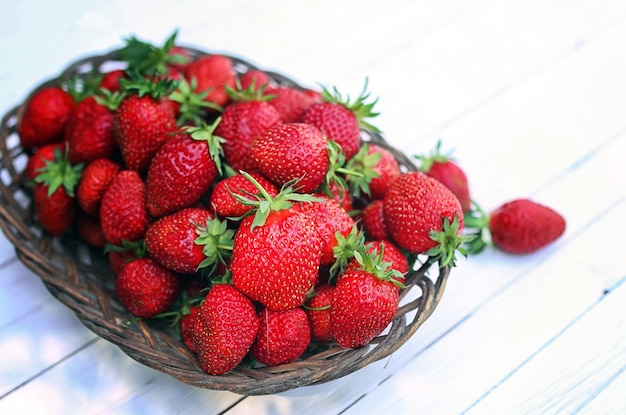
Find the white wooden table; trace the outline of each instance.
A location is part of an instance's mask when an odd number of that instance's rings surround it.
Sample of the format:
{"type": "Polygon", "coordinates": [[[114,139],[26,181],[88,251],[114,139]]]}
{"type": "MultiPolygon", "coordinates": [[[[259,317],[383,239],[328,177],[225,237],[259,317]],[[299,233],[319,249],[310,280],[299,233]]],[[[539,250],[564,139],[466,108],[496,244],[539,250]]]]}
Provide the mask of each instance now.
{"type": "Polygon", "coordinates": [[[17,260],[12,247],[3,234],[0,238],[0,414],[172,414],[176,413],[231,414],[548,414],[626,414],[626,146],[626,0],[437,0],[361,2],[327,0],[285,1],[168,1],[80,0],[11,2],[2,0],[0,34],[0,108],[3,112],[22,101],[31,87],[55,75],[73,59],[121,46],[122,38],[131,34],[159,44],[177,27],[180,43],[205,49],[235,53],[267,69],[276,69],[308,85],[336,85],[343,91],[358,95],[366,76],[381,113],[376,122],[391,143],[409,154],[428,152],[440,138],[467,172],[474,198],[487,210],[516,197],[529,197],[555,208],[566,216],[567,232],[554,244],[535,254],[517,257],[490,250],[459,262],[449,281],[442,303],[415,336],[392,356],[337,381],[269,396],[245,397],[230,393],[193,388],[133,361],[112,344],[95,336],[47,292],[40,280],[17,260]]]}

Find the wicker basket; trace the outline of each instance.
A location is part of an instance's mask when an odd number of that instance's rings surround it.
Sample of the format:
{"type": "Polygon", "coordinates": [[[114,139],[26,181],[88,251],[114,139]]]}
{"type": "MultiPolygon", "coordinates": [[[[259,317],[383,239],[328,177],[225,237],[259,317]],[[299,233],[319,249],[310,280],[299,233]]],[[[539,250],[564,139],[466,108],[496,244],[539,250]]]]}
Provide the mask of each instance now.
{"type": "MultiPolygon", "coordinates": [[[[312,346],[301,359],[293,363],[272,367],[248,367],[241,365],[232,372],[214,377],[203,372],[194,354],[186,348],[175,331],[163,325],[149,321],[140,321],[135,324],[126,324],[131,316],[118,300],[114,288],[114,278],[107,261],[101,251],[88,247],[72,237],[53,238],[43,232],[33,216],[33,205],[30,189],[25,185],[23,173],[29,155],[19,144],[16,127],[23,105],[11,109],[2,119],[0,127],[0,226],[15,248],[17,257],[42,280],[45,286],[54,297],[73,311],[84,325],[99,336],[116,345],[133,359],[147,366],[168,374],[184,383],[201,388],[229,391],[244,395],[259,395],[276,393],[304,386],[322,383],[342,377],[388,356],[402,346],[431,315],[441,299],[450,270],[449,267],[437,267],[437,277],[428,277],[430,264],[424,257],[423,266],[407,275],[407,287],[401,291],[401,303],[397,314],[389,328],[368,346],[354,350],[343,349],[335,344],[312,346]]],[[[116,50],[108,54],[84,58],[72,64],[57,77],[37,87],[33,91],[94,70],[101,71],[120,64],[116,50]]],[[[388,145],[380,134],[363,130],[363,140],[372,142],[391,150],[405,172],[416,169],[409,158],[388,145]]],[[[242,59],[230,55],[235,63],[236,70],[241,73],[256,67],[242,59]]],[[[280,84],[301,87],[293,81],[277,73],[267,71],[271,78],[280,84]]],[[[193,57],[209,53],[187,47],[193,57]]]]}

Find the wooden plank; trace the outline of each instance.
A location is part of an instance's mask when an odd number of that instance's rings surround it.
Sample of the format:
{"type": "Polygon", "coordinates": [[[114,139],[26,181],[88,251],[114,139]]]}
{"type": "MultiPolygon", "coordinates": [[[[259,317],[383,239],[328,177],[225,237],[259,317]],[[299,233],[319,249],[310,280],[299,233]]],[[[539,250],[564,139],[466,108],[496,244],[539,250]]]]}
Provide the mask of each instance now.
{"type": "MultiPolygon", "coordinates": [[[[586,310],[527,360],[522,366],[517,368],[471,407],[467,414],[479,414],[501,412],[503,408],[513,408],[512,412],[521,414],[534,413],[548,414],[575,413],[586,406],[609,385],[626,370],[626,316],[623,311],[626,300],[626,267],[620,281],[586,310]]],[[[623,390],[621,396],[607,394],[602,402],[598,401],[593,405],[601,414],[624,409],[623,390]]]]}
{"type": "Polygon", "coordinates": [[[622,370],[620,374],[615,377],[604,389],[589,402],[585,406],[581,408],[578,414],[583,415],[605,414],[608,415],[620,415],[624,413],[623,404],[624,389],[626,391],[626,371],[622,370]]]}

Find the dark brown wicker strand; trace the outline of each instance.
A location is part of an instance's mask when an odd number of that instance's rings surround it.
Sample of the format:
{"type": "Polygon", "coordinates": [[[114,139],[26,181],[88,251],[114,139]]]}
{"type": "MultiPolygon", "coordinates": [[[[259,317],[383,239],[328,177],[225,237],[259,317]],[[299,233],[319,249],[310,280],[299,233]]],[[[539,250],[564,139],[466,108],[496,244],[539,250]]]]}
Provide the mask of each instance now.
{"type": "MultiPolygon", "coordinates": [[[[88,248],[70,237],[52,238],[43,232],[34,217],[30,191],[22,176],[28,152],[20,147],[16,127],[23,104],[10,110],[2,119],[0,127],[0,227],[14,246],[19,260],[39,277],[52,295],[75,313],[83,325],[102,338],[116,345],[131,358],[149,367],[167,374],[186,384],[201,388],[230,391],[244,395],[262,395],[280,392],[304,386],[323,383],[342,377],[388,356],[400,348],[430,316],[441,300],[450,268],[440,267],[434,280],[428,276],[432,267],[427,258],[421,267],[407,274],[407,287],[401,290],[401,304],[397,314],[389,328],[368,346],[353,350],[342,349],[335,344],[315,345],[299,361],[274,367],[249,367],[242,365],[231,372],[220,376],[212,376],[203,372],[194,354],[187,349],[173,329],[151,321],[143,321],[127,324],[132,317],[116,298],[112,274],[102,252],[88,248]]],[[[85,57],[71,64],[57,77],[41,84],[26,96],[24,103],[38,90],[45,86],[57,84],[74,76],[102,70],[104,64],[122,64],[118,60],[118,52],[115,50],[102,55],[85,57]]],[[[375,143],[392,152],[404,171],[417,170],[410,158],[389,145],[380,134],[364,129],[362,136],[364,141],[375,143]]],[[[277,72],[267,71],[275,83],[301,88],[299,84],[277,72]]],[[[237,72],[241,73],[258,67],[238,57],[228,55],[233,59],[237,72]]],[[[194,58],[209,53],[195,48],[187,48],[194,58]]]]}

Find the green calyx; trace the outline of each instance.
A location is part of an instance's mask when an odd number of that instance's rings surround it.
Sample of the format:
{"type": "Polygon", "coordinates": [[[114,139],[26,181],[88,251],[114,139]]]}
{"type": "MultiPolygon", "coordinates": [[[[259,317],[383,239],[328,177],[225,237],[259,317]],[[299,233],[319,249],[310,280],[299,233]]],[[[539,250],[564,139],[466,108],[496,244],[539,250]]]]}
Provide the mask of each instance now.
{"type": "Polygon", "coordinates": [[[73,197],[75,193],[75,189],[80,180],[84,163],[73,165],[68,161],[68,151],[62,152],[58,149],[54,149],[54,160],[50,160],[46,161],[45,166],[40,169],[35,179],[35,182],[45,184],[48,188],[47,196],[51,196],[59,187],[63,186],[68,196],[73,197]]]}
{"type": "Polygon", "coordinates": [[[329,163],[329,167],[327,171],[323,185],[323,189],[326,194],[332,197],[332,191],[330,190],[334,185],[340,192],[348,191],[350,187],[348,183],[349,180],[358,180],[363,178],[363,173],[357,169],[352,169],[350,166],[346,165],[345,155],[339,144],[338,144],[332,140],[328,140],[327,147],[329,163]],[[345,177],[349,178],[347,181],[345,177]]]}
{"type": "Polygon", "coordinates": [[[347,266],[349,261],[354,257],[357,250],[364,246],[365,241],[365,237],[356,224],[355,224],[348,235],[344,236],[338,232],[335,233],[335,238],[337,243],[333,248],[333,253],[334,261],[329,270],[331,280],[342,274],[347,266]]]}
{"type": "Polygon", "coordinates": [[[439,139],[435,148],[429,155],[413,155],[414,158],[420,161],[420,165],[419,170],[424,173],[428,173],[435,162],[443,163],[448,161],[452,161],[454,160],[451,155],[451,152],[447,153],[442,153],[441,148],[442,143],[439,139]]]}
{"type": "Polygon", "coordinates": [[[359,150],[349,161],[347,167],[349,170],[359,172],[360,176],[354,175],[348,177],[348,182],[350,189],[352,195],[357,198],[362,195],[371,196],[370,185],[372,179],[380,177],[380,176],[374,169],[378,164],[383,155],[379,152],[369,153],[370,148],[368,144],[363,144],[359,150]]]}
{"type": "Polygon", "coordinates": [[[232,255],[235,231],[228,228],[227,222],[216,218],[210,218],[203,224],[195,224],[196,228],[197,237],[194,241],[194,243],[203,247],[203,253],[205,258],[198,266],[198,270],[203,269],[208,269],[209,273],[213,274],[219,265],[227,265],[232,255]]]}
{"type": "Polygon", "coordinates": [[[253,222],[251,226],[251,230],[258,226],[263,226],[271,212],[288,209],[292,207],[294,202],[320,202],[324,200],[311,194],[297,193],[296,188],[298,180],[291,181],[284,184],[277,195],[273,197],[268,193],[258,181],[248,173],[244,171],[239,172],[256,187],[259,192],[256,194],[248,194],[247,197],[239,194],[234,193],[228,189],[229,193],[238,201],[242,204],[253,207],[247,214],[239,218],[231,218],[235,220],[240,220],[249,215],[254,214],[253,222]]]}
{"type": "Polygon", "coordinates": [[[428,250],[426,254],[430,257],[430,261],[434,262],[438,261],[441,267],[450,266],[454,267],[456,264],[456,251],[467,257],[467,250],[463,247],[475,237],[470,235],[459,235],[460,225],[460,218],[455,214],[451,224],[448,217],[443,217],[443,226],[441,231],[430,231],[429,236],[433,241],[438,242],[436,246],[428,250]]]}
{"type": "Polygon", "coordinates": [[[89,96],[97,93],[98,89],[103,77],[104,76],[95,69],[86,74],[75,74],[63,83],[63,86],[76,102],[80,102],[89,96]]]}
{"type": "Polygon", "coordinates": [[[111,91],[105,88],[101,88],[94,93],[94,98],[97,103],[107,108],[111,111],[115,111],[119,106],[121,102],[126,95],[124,93],[117,91],[111,91]]]}
{"type": "Polygon", "coordinates": [[[214,132],[221,120],[219,116],[211,125],[208,125],[202,121],[200,126],[185,126],[182,128],[184,132],[188,134],[193,140],[204,141],[207,143],[209,153],[211,158],[215,164],[219,174],[222,176],[223,172],[223,162],[224,154],[222,144],[226,141],[221,137],[215,135],[214,132]]]}
{"type": "Polygon", "coordinates": [[[167,97],[177,88],[179,81],[171,78],[167,75],[154,72],[148,75],[143,74],[136,70],[128,70],[128,79],[124,78],[119,79],[121,93],[130,94],[135,94],[140,97],[147,96],[157,99],[164,97],[167,97]]]}
{"type": "Polygon", "coordinates": [[[384,250],[384,244],[381,244],[378,252],[374,251],[368,253],[364,245],[359,246],[354,252],[354,259],[358,262],[360,269],[373,275],[380,280],[387,281],[392,283],[400,288],[404,288],[404,284],[398,280],[404,277],[402,273],[397,270],[392,268],[392,262],[383,262],[384,250]]]}
{"type": "Polygon", "coordinates": [[[465,243],[467,252],[474,255],[483,251],[486,247],[493,246],[493,242],[491,238],[490,225],[490,215],[481,208],[476,202],[472,201],[471,209],[464,213],[464,219],[466,234],[473,239],[465,243]]]}
{"type": "Polygon", "coordinates": [[[131,252],[135,258],[141,258],[146,257],[148,253],[144,240],[134,241],[128,241],[122,238],[122,245],[120,246],[107,243],[104,248],[104,255],[113,252],[131,252]]]}
{"type": "Polygon", "coordinates": [[[213,88],[209,88],[201,92],[197,92],[197,82],[194,77],[189,83],[184,78],[178,82],[177,86],[168,96],[169,99],[180,104],[179,113],[177,124],[180,125],[190,124],[195,125],[202,125],[204,119],[207,114],[207,110],[215,111],[219,113],[223,112],[223,108],[215,103],[206,100],[206,98],[213,88]]]}
{"type": "Polygon", "coordinates": [[[243,88],[239,79],[235,79],[236,88],[233,88],[228,85],[224,85],[225,90],[233,102],[260,101],[269,101],[277,95],[268,94],[266,95],[264,91],[268,84],[263,84],[257,87],[256,80],[253,80],[251,84],[247,88],[243,88]]]}
{"type": "Polygon", "coordinates": [[[167,72],[167,64],[183,64],[188,62],[189,58],[183,55],[170,53],[174,47],[178,31],[176,30],[166,41],[163,46],[159,47],[147,42],[140,40],[134,36],[125,39],[125,46],[119,52],[121,59],[127,63],[129,69],[135,69],[144,74],[156,72],[161,73],[167,72]]]}
{"type": "Polygon", "coordinates": [[[370,98],[370,92],[367,91],[368,85],[368,78],[366,77],[363,89],[357,98],[352,102],[349,95],[343,96],[339,90],[335,87],[331,90],[321,85],[322,91],[322,97],[324,101],[339,104],[351,111],[356,117],[360,126],[376,132],[381,132],[378,128],[367,122],[366,119],[375,117],[379,115],[379,113],[374,111],[374,106],[378,101],[378,97],[372,101],[368,102],[370,98]]]}

